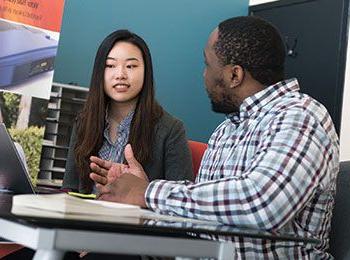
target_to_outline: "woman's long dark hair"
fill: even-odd
[[[144,62],[144,80],[142,89],[140,93],[133,118],[130,127],[129,142],[133,148],[136,159],[142,164],[151,160],[153,142],[155,125],[164,112],[162,108],[155,99],[155,92],[154,87],[152,61],[149,49],[147,45],[143,39],[137,35],[127,30],[118,30],[107,36],[100,45],[96,55],[90,86],[88,97],[83,109],[77,119],[77,141],[75,147],[75,160],[80,176],[81,186],[84,192],[90,193],[92,190],[93,183],[89,176],[90,171],[89,166],[89,157],[92,155],[97,155],[103,143],[103,134],[105,127],[105,114],[110,98],[104,93],[104,72],[107,57],[110,51],[116,43],[121,41],[130,43],[138,47],[142,53]]]

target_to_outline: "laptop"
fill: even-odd
[[[4,123],[0,123],[0,192],[6,193],[17,194],[26,194],[35,193],[35,190],[28,173],[8,132]]]

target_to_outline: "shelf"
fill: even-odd
[[[37,179],[37,185],[42,186],[57,187],[61,187],[62,185],[62,180],[58,179],[49,180],[47,179]]]
[[[62,109],[57,108],[53,108],[49,110],[54,111],[55,113],[56,111],[61,113],[59,114],[64,114],[69,115],[76,116],[77,113],[75,112],[70,111]]]
[[[52,123],[58,123],[59,122],[58,119],[54,118],[46,118],[46,121]]]
[[[60,161],[64,161],[64,162],[68,159],[61,157],[50,157],[42,156],[41,159],[48,160]]]
[[[70,139],[73,123],[78,113],[83,107],[88,92],[88,88],[57,83],[53,83],[51,94],[48,106],[48,111],[44,136],[45,140],[43,141],[40,165],[39,179],[44,180],[51,181],[55,179],[62,179],[65,171],[66,158],[68,153]]]
[[[58,133],[55,133],[45,132],[45,135],[48,136],[53,136],[62,137],[66,137],[66,135]]]
[[[54,142],[49,140],[45,140],[45,138],[42,143],[43,146],[47,146],[54,145]]]
[[[54,172],[63,173],[65,172],[65,168],[57,167],[51,167],[53,168],[42,169],[39,171],[48,172]]]
[[[56,145],[50,144],[44,144],[43,142],[43,147],[45,147],[57,149],[63,149],[67,150],[70,148],[67,146]]]

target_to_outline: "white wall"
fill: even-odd
[[[347,59],[346,66],[345,79],[343,96],[342,117],[341,123],[340,142],[340,160],[343,161],[350,160],[350,101],[350,47],[350,43],[348,40],[348,46]]]
[[[249,5],[255,5],[264,3],[268,2],[279,1],[277,0],[250,0],[249,3]]]
[[[343,95],[342,116],[340,137],[340,160],[343,161],[350,160],[350,48],[350,43],[348,40],[348,48],[346,68],[345,77],[344,90]],[[255,5],[270,2],[279,1],[277,0],[250,0],[249,5]]]

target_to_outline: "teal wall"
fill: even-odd
[[[248,0],[138,0],[129,1],[113,0],[66,0],[58,54],[56,60],[54,81],[62,83],[72,82],[88,87],[95,54],[99,44],[106,35],[115,30],[125,28],[135,32],[145,39],[151,50],[154,66],[157,97],[159,101],[167,111],[184,121],[187,130],[187,134],[190,139],[206,142],[217,125],[223,120],[223,116],[212,112],[209,100],[205,91],[202,75],[203,69],[203,50],[210,32],[224,19],[235,16],[246,15],[248,11]]]

